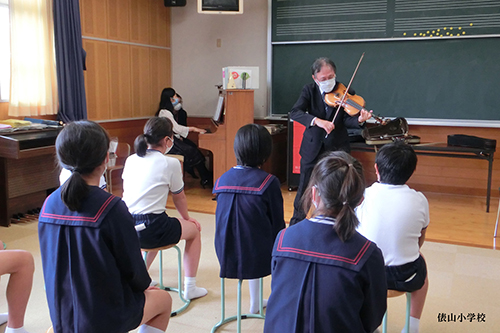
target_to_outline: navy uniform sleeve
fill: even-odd
[[[311,114],[311,107],[311,100],[312,98],[310,90],[306,84],[302,90],[301,95],[292,108],[290,114],[290,118],[294,120],[307,127],[309,127],[312,121],[315,116]],[[309,110],[309,113],[305,112]]]
[[[285,228],[284,214],[283,203],[283,199],[278,178],[275,177],[267,190],[269,198],[269,209],[272,228],[274,239],[275,239],[280,230]]]
[[[110,238],[109,247],[116,261],[116,264],[122,275],[134,291],[143,291],[148,288],[151,281],[141,254],[139,240],[134,226],[134,222],[124,202],[120,200],[106,218],[108,220],[106,224],[106,236]]]
[[[385,269],[383,256],[380,249],[377,247],[373,252],[363,268],[362,273],[366,282],[364,289],[364,293],[365,297],[363,306],[360,313],[363,323],[366,332],[373,332],[381,323],[387,308],[387,287]]]

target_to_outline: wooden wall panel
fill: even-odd
[[[132,69],[131,72],[132,94],[132,117],[140,117],[153,116],[155,111],[155,110],[151,108],[152,103],[151,88],[150,57],[149,49],[144,47],[131,46],[131,65]]]
[[[130,46],[122,44],[108,43],[108,53],[110,92],[110,106],[113,118],[128,118],[132,117],[131,75],[130,50]]]
[[[131,148],[131,153],[135,152],[134,151],[134,141],[137,136],[143,132],[143,128],[148,119],[135,119],[131,120],[119,121],[101,122],[99,124],[104,128],[105,128],[111,137],[117,137],[120,142],[125,142],[129,144]]]
[[[428,191],[484,196],[486,192],[487,176],[487,169],[488,165],[487,161],[477,160],[470,160],[454,158],[434,157],[419,157],[419,164],[422,164],[422,170],[417,169],[416,177],[411,179],[415,186]],[[450,127],[436,126],[418,126],[414,125],[410,127],[410,133],[421,137],[423,142],[447,142],[447,136],[451,134],[461,134],[472,135],[496,140],[500,145],[500,129],[496,128]],[[492,187],[492,195],[498,196],[497,190],[500,185],[500,155],[497,151],[493,164]]]
[[[107,16],[108,24],[108,39],[130,41],[130,0],[107,0],[108,6]]]
[[[9,103],[7,102],[1,102],[0,105],[0,119],[7,119],[8,117],[8,111]]]
[[[477,160],[458,158],[423,156],[419,154],[417,168],[413,176],[410,178],[409,185],[417,190],[431,192],[469,195],[485,197],[487,185],[488,163],[486,160]],[[447,142],[447,136],[451,134],[461,134],[472,135],[496,140],[500,148],[500,129],[496,128],[450,127],[436,126],[410,125],[410,134],[421,136],[421,142]],[[365,169],[365,176],[370,184],[377,179],[373,170],[373,166],[375,159],[375,153],[367,153],[353,152],[353,155],[360,160]],[[493,164],[492,183],[492,196],[497,198],[499,194],[497,189],[500,185],[500,154],[497,150]]]
[[[107,1],[99,0],[80,0],[80,11],[81,19],[82,35],[92,37],[107,38],[107,9],[108,11]]]
[[[151,79],[151,104],[150,108],[156,110],[160,101],[161,91],[165,88],[171,86],[171,54],[170,50],[156,49],[150,49]]]
[[[130,41],[137,43],[145,44],[149,44],[150,34],[151,28],[149,23],[150,19],[151,12],[150,8],[152,3],[151,0],[137,0],[131,1],[130,8]]]
[[[169,47],[171,43],[170,29],[166,29],[166,27],[170,27],[170,8],[165,7],[162,1],[151,1],[150,16],[150,23],[151,29],[150,40],[150,44],[160,46]]]
[[[171,85],[171,59],[170,50],[165,48],[170,46],[170,10],[164,6],[163,1],[139,0],[81,0],[80,5],[84,46],[88,53],[88,62],[89,69],[85,76],[87,92],[88,112],[89,119],[98,120],[106,120],[143,117],[151,116],[156,110],[162,88]],[[85,37],[98,38],[104,39],[98,42]]]
[[[83,46],[87,53],[87,69],[84,73],[87,104],[87,110],[88,118],[94,120],[111,118],[110,107],[109,83],[108,60],[108,43],[100,41],[87,40],[83,40]]]

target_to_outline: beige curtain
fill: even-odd
[[[11,78],[9,108],[8,116],[34,116],[56,114],[58,101],[54,49],[52,9],[52,0],[9,0],[10,23],[11,29]]]

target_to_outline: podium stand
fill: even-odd
[[[223,123],[219,125],[214,133],[199,134],[198,147],[210,150],[213,154],[213,161],[214,183],[221,175],[232,167],[236,165],[236,159],[233,148],[235,135],[239,128],[254,121],[254,90],[240,89],[229,89],[224,91],[225,95],[224,106],[225,104]]]

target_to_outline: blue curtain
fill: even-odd
[[[55,46],[59,101],[59,109],[57,118],[65,123],[68,122],[87,118],[87,110],[83,71],[85,66],[85,52],[82,45],[82,38],[80,21],[79,0],[53,0],[54,24]]]

